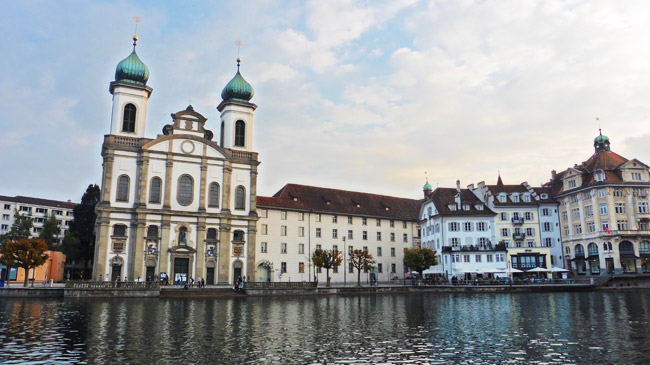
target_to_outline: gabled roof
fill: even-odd
[[[580,164],[555,174],[549,182],[543,185],[552,190],[554,196],[562,194],[568,191],[577,190],[592,186],[615,184],[647,185],[647,183],[639,182],[627,182],[623,180],[621,168],[630,161],[614,152],[608,150],[606,151],[597,151],[588,159]],[[569,190],[564,190],[564,186],[563,181],[569,170],[574,170],[578,172],[582,181],[581,185],[575,187]],[[594,177],[594,173],[600,170],[604,171],[605,177],[605,181],[595,181]],[[634,160],[644,167],[647,168],[647,165],[635,159]]]
[[[418,217],[419,210],[422,200],[411,199],[334,189],[295,184],[287,184],[271,197],[258,196],[256,201],[259,207],[265,207],[280,208],[346,215],[353,215],[415,221]]]
[[[526,187],[522,184],[518,184],[508,185],[502,183],[495,185],[486,185],[487,188],[494,197],[494,201],[493,202],[495,206],[526,206],[537,205],[537,203]],[[526,202],[521,199],[517,202],[512,201],[510,195],[514,193],[523,194],[530,194],[530,201]],[[501,193],[507,193],[507,198],[506,202],[500,202],[497,196]]]
[[[5,196],[0,195],[0,201],[5,201],[24,204],[45,206],[49,207],[60,208],[73,209],[77,204],[70,201],[64,202],[65,201],[60,201],[45,199],[29,197],[21,196],[17,196],[13,197]]]
[[[463,210],[462,206],[454,210],[449,209],[449,205],[456,205],[455,197],[458,192],[456,188],[436,188],[430,195],[429,197],[437,209],[439,215],[448,216],[491,216],[496,214],[491,210],[477,197],[469,189],[461,189],[460,196],[461,204],[469,204],[469,210]],[[477,204],[483,206],[483,210],[479,210],[475,207]]]

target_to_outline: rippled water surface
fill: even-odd
[[[78,362],[101,363],[228,363],[474,363],[594,363],[650,363],[650,291],[602,293],[476,294],[431,293],[399,295],[226,299],[116,299],[46,300],[0,299],[0,363],[60,363]]]

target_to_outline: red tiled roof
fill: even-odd
[[[454,188],[436,188],[429,196],[431,199],[440,215],[458,215],[462,216],[477,215],[493,215],[497,214],[485,206],[481,200],[468,189],[461,189],[460,196],[462,205],[466,203],[470,205],[470,210],[459,209],[453,210],[448,209],[450,204],[456,204],[455,197],[458,191]],[[478,210],[474,207],[477,203],[483,206],[483,210]]]
[[[258,196],[256,201],[259,207],[272,207],[299,210],[308,210],[316,212],[377,217],[405,220],[417,220],[422,200],[402,198],[366,193],[310,186],[294,184],[287,184],[272,197]]]
[[[556,176],[543,186],[551,188],[554,195],[558,195],[566,192],[564,189],[562,180],[569,169],[573,169],[580,172],[582,176],[582,185],[570,190],[576,190],[591,186],[610,184],[619,184],[624,183],[620,169],[621,165],[625,164],[629,160],[614,152],[608,151],[600,151],[595,153],[588,159],[580,164],[556,174]],[[594,172],[597,170],[603,170],[606,176],[604,183],[594,181]],[[631,182],[624,182],[627,184]]]
[[[17,196],[13,197],[5,196],[0,195],[0,201],[5,201],[19,203],[34,205],[63,208],[72,209],[78,204],[70,201],[66,202],[46,199],[37,198],[21,196]]]

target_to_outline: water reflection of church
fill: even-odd
[[[145,138],[147,102],[153,91],[147,84],[150,71],[135,53],[135,36],[133,52],[118,64],[115,77],[109,88],[113,98],[110,134],[105,136],[102,148],[103,163],[102,194],[97,210],[94,276],[114,279],[118,276],[131,280],[156,278],[161,273],[166,273],[171,281],[203,276],[207,284],[231,282],[241,275],[253,275],[255,245],[256,209],[257,153],[252,151],[253,115],[257,106],[249,102],[253,95],[253,89],[239,73],[239,59],[237,73],[221,92],[222,100],[217,107],[221,118],[211,125],[220,130],[217,141],[206,118],[189,106],[184,110],[172,114],[171,124],[161,125],[162,133],[153,138]]]

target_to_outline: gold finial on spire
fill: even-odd
[[[133,39],[134,42],[133,43],[134,48],[135,48],[137,40],[138,40],[137,31],[138,22],[139,23],[141,22],[141,18],[137,16],[135,16],[133,17],[133,21],[135,24],[135,29]]]
[[[238,51],[237,64],[238,70],[239,72],[239,67],[241,62],[240,53],[240,49],[243,44],[241,40],[237,40],[236,43],[237,49],[238,47]]]

